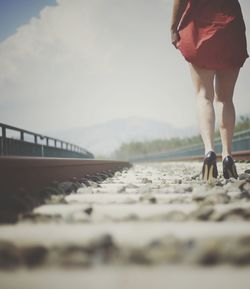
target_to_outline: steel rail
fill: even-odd
[[[103,160],[89,159],[77,159],[55,158],[24,157],[14,157],[2,156],[0,159],[0,193],[16,192],[20,191],[24,192],[34,192],[52,183],[70,181],[74,180],[79,182],[84,178],[88,178],[97,174],[108,172],[114,172],[131,166],[130,163],[123,161]]]
[[[129,162],[124,161],[85,159],[51,158],[29,157],[0,156],[0,223],[15,223],[18,219],[20,214],[27,213],[37,206],[44,203],[46,199],[55,194],[67,194],[81,186],[81,183],[88,186],[90,181],[100,182],[111,176],[116,172],[132,166]]]

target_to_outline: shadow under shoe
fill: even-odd
[[[206,181],[212,180],[213,178],[217,178],[218,174],[216,158],[216,155],[214,151],[209,151],[205,156],[203,163],[202,170],[202,179]]]
[[[224,158],[222,163],[223,169],[223,175],[225,179],[233,178],[237,179],[238,177],[238,175],[234,161],[232,157],[228,155]]]

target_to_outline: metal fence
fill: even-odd
[[[147,155],[142,155],[130,158],[129,161],[132,162],[139,162],[173,160],[180,158],[203,155],[204,153],[204,147],[203,143],[197,143],[199,144],[185,146],[180,148],[168,150],[164,152],[159,153],[155,153]],[[234,152],[239,151],[250,150],[250,129],[248,129],[243,131],[235,133],[232,143],[232,149]],[[220,137],[215,139],[215,150],[217,154],[221,153],[222,147]]]
[[[85,149],[73,144],[54,138],[46,136],[25,130],[5,124],[0,123],[0,129],[1,133],[0,138],[0,152],[2,156],[32,156],[47,157],[70,158],[94,158],[93,154]]]

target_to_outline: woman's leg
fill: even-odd
[[[199,68],[191,64],[190,63],[190,68],[191,74],[195,89],[196,95],[196,101],[198,113],[198,120],[200,129],[200,133],[205,147],[205,154],[213,149],[214,152],[214,140],[215,118],[215,113],[213,105],[214,95],[214,81],[215,71]]]
[[[215,82],[215,98],[219,121],[219,126],[222,144],[222,158],[224,158],[228,155],[231,155],[232,151],[232,142],[235,124],[235,110],[233,102],[233,95],[234,89],[237,79],[239,73],[239,69],[233,69],[229,70],[224,70],[216,71]]]

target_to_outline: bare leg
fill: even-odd
[[[234,89],[237,79],[239,73],[239,69],[233,69],[229,70],[224,70],[216,71],[215,82],[215,94],[216,106],[218,111],[219,125],[220,132],[222,144],[222,158],[224,158],[228,155],[231,155],[232,151],[232,142],[235,124],[235,110],[233,102],[233,95]]]
[[[191,64],[190,63],[190,68],[191,74],[195,89],[196,95],[196,100],[198,113],[198,117],[200,132],[205,148],[205,154],[213,149],[214,152],[214,140],[215,118],[215,113],[213,105],[214,95],[214,81],[215,71],[199,68]]]

